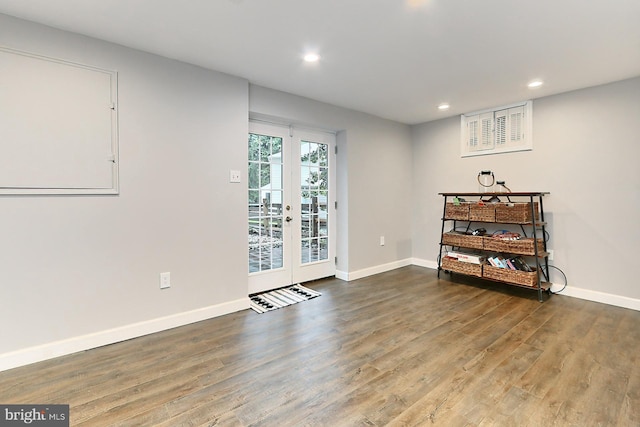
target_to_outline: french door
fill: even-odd
[[[248,150],[248,196],[249,294],[255,293],[329,276],[335,275],[335,232],[336,228],[335,207],[335,135],[328,133],[303,130],[262,123],[251,122],[249,127]]]

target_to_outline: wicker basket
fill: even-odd
[[[527,238],[516,240],[509,240],[486,236],[483,240],[484,249],[490,251],[523,255],[535,255],[534,240],[533,238]],[[537,239],[538,247],[538,255],[544,255],[544,244],[542,239]]]
[[[454,232],[448,232],[443,234],[442,239],[442,243],[449,246],[469,248],[478,249],[483,249],[483,236],[478,236],[470,235]]]
[[[523,224],[532,222],[531,209],[531,202],[525,203],[497,203],[495,207],[495,222],[510,223]],[[534,207],[536,214],[536,221],[539,221],[540,216],[539,211],[538,202],[534,202]]]
[[[464,202],[457,204],[447,202],[445,208],[445,219],[454,220],[463,220],[465,221],[469,220],[469,202]]]
[[[471,203],[469,210],[469,221],[492,222],[496,222],[496,215],[495,204],[491,203]]]
[[[443,257],[441,267],[444,271],[445,270],[478,277],[483,277],[483,265],[463,262],[457,260],[449,257]]]
[[[537,271],[529,272],[500,268],[489,265],[485,265],[483,269],[483,277],[495,280],[517,284],[532,287],[537,287]]]

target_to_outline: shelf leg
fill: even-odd
[[[533,237],[534,251],[536,266],[537,284],[538,298],[539,302],[543,302],[543,297],[541,281],[541,271],[542,267],[540,262],[537,242],[536,219],[536,213],[534,201],[534,196],[530,194],[530,203],[532,219],[532,231]],[[539,196],[540,201],[541,203],[542,196]]]
[[[439,253],[437,259],[438,263],[437,274],[438,279],[440,278],[441,264],[442,257],[443,239],[445,225],[446,207],[447,201],[447,197],[445,194],[444,199],[442,216],[441,227],[441,231],[440,236],[441,236],[439,248]]]

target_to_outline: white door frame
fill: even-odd
[[[282,137],[282,177],[284,193],[282,200],[282,267],[249,273],[249,294],[255,293],[330,276],[335,275],[336,237],[336,173],[335,134],[324,132],[253,121],[249,123],[249,133]],[[323,253],[325,259],[302,263],[302,226],[303,214],[301,206],[302,193],[300,183],[302,178],[300,165],[301,151],[301,140],[327,145],[328,169],[328,194],[326,205],[327,237],[328,241],[327,250]],[[320,239],[308,239],[319,243]],[[286,217],[292,218],[287,222]]]

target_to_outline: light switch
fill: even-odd
[[[170,272],[162,272],[164,273],[160,273],[160,289],[164,289],[169,288],[171,287],[170,278]]]
[[[230,170],[230,182],[233,183],[240,183],[241,181],[241,171],[237,170]]]

